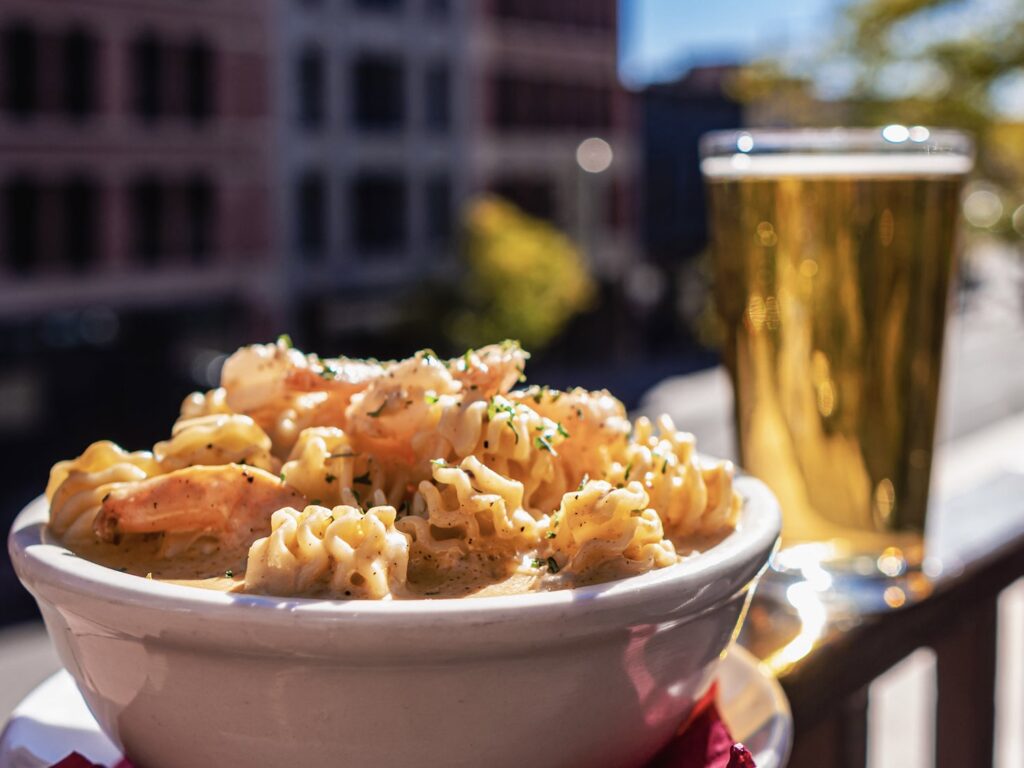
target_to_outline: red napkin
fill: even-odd
[[[712,686],[706,695],[698,702],[690,716],[680,727],[670,743],[650,764],[648,768],[756,768],[752,755],[742,744],[735,743],[722,719],[715,702],[716,687]],[[56,764],[51,768],[106,768],[101,765],[93,763],[76,752]],[[127,759],[119,762],[114,768],[135,768]]]
[[[73,752],[59,762],[53,765],[51,768],[106,768],[103,765],[94,763],[87,759],[77,752]],[[133,764],[126,759],[122,759],[113,768],[134,768]]]
[[[716,704],[717,684],[712,686],[702,699],[696,704],[688,719],[682,723],[673,739],[659,755],[649,764],[648,768],[756,768],[752,755],[744,745],[735,742],[721,716]]]

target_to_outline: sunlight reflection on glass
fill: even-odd
[[[894,143],[901,143],[907,141],[911,136],[910,130],[905,125],[893,124],[885,127],[882,131],[882,135],[885,140]]]
[[[791,585],[786,592],[786,599],[796,612],[800,623],[800,630],[796,636],[765,659],[764,663],[775,675],[781,675],[811,652],[822,635],[827,622],[827,611],[818,590],[809,580]],[[821,572],[827,578],[829,574]]]

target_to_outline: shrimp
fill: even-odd
[[[453,377],[463,385],[471,399],[486,399],[497,393],[506,394],[516,382],[522,379],[529,354],[514,341],[507,341],[499,344],[491,344],[476,350],[469,350],[462,356],[449,361],[448,367]]]
[[[345,415],[346,430],[355,448],[388,459],[396,458],[412,464],[416,459],[411,443],[414,435],[435,423],[440,416],[427,400],[458,393],[462,386],[453,377],[448,367],[429,351],[420,351],[413,357],[392,365],[384,376],[375,380],[361,393],[354,395]]]
[[[287,456],[301,429],[313,426],[345,426],[345,412],[353,396],[386,373],[386,367],[378,363],[344,358],[321,359],[313,355],[304,355],[281,340],[274,344],[253,345],[239,349],[225,362],[221,379],[226,404],[231,410],[249,416],[270,435],[274,443],[274,453],[280,457]]]
[[[287,506],[305,507],[307,501],[304,496],[272,474],[254,467],[230,464],[215,466],[192,466],[145,480],[121,484],[103,498],[93,529],[102,541],[117,542],[123,534],[182,533],[212,536],[227,546],[248,546],[258,538],[269,534],[272,513]]]

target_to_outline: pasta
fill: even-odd
[[[352,506],[340,505],[332,510],[321,506],[310,506],[301,512],[291,507],[275,511],[271,520],[272,534],[254,543],[250,550],[245,580],[246,586],[253,590],[285,595],[308,593],[322,588],[324,575],[330,576],[326,585],[330,594],[379,599],[404,590],[409,554],[409,539],[395,529],[396,510],[389,506],[374,507],[365,511]]]
[[[558,562],[565,562],[560,568],[566,572],[586,574],[611,562],[631,572],[640,572],[671,564],[677,560],[674,544],[665,538],[661,518],[648,504],[649,498],[640,482],[633,481],[624,487],[614,487],[605,480],[587,482],[577,493],[566,494],[560,507],[553,517],[549,530],[552,552]]]
[[[629,420],[621,403],[606,391],[512,388],[523,379],[527,354],[514,342],[495,344],[446,361],[426,349],[403,361],[366,361],[302,354],[283,337],[276,343],[241,348],[225,362],[220,388],[187,396],[170,436],[147,452],[129,453],[107,441],[95,443],[76,459],[55,464],[48,487],[51,532],[87,555],[135,572],[165,573],[169,563],[192,563],[190,584],[260,593],[345,598],[394,599],[557,588],[612,579],[670,566],[734,528],[742,502],[732,487],[733,465],[699,458],[693,436],[677,430],[670,418]]]
[[[174,426],[171,439],[154,445],[153,453],[164,472],[198,465],[245,464],[275,471],[279,463],[271,455],[271,440],[250,417],[236,414],[221,413],[178,420]]]

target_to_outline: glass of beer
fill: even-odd
[[[961,186],[974,161],[970,138],[953,131],[894,125],[876,129],[782,130],[715,132],[701,139],[702,170],[708,191],[716,305],[724,330],[724,359],[734,386],[738,447],[744,468],[770,485],[783,509],[783,547],[778,567],[807,570],[809,560],[836,587],[856,581],[851,590],[876,594],[892,607],[914,596],[884,585],[911,580],[921,567],[945,322],[957,247]]]

